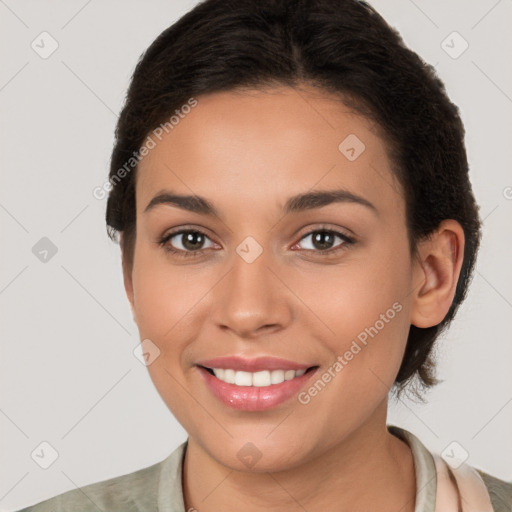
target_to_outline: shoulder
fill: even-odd
[[[435,503],[436,491],[437,474],[435,458],[443,459],[437,452],[433,452],[427,449],[420,439],[410,432],[402,428],[392,425],[388,425],[388,430],[393,434],[405,440],[410,446],[412,450],[416,469],[416,477],[420,484],[421,493],[420,498],[431,506]],[[489,474],[476,467],[467,465],[467,468],[477,473],[481,478],[487,489],[494,512],[512,512],[512,481],[505,481]]]
[[[181,467],[181,459],[185,443],[180,446],[165,459],[148,467],[140,469],[134,472],[108,479],[71,490],[18,511],[16,512],[96,512],[100,510],[108,512],[157,512],[161,478],[162,473],[165,472],[165,485],[173,486],[180,473],[177,469]]]
[[[19,511],[20,512],[62,512],[67,511],[80,512],[104,510],[109,512],[120,511],[139,511],[143,505],[142,510],[156,510],[156,508],[149,508],[156,503],[156,497],[160,469],[162,461],[149,467],[124,475],[87,485],[64,493]]]
[[[474,468],[482,478],[486,486],[490,496],[492,505],[495,512],[512,512],[512,481],[509,482],[504,480],[499,479],[477,468]]]

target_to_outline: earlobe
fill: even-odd
[[[414,297],[411,309],[411,324],[421,328],[425,328],[440,324],[448,312],[454,297],[464,255],[464,232],[462,226],[456,221],[452,219],[443,221],[432,235],[419,243],[418,250],[418,257],[413,263],[413,283],[415,287],[413,291]]]

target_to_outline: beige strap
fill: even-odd
[[[437,475],[437,484],[435,512],[494,512],[487,488],[481,477],[475,469],[465,463],[455,469],[451,467],[437,454],[432,454],[434,459]]]

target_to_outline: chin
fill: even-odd
[[[256,473],[277,472],[291,469],[301,464],[307,456],[307,448],[303,442],[297,442],[288,436],[284,438],[268,439],[268,432],[252,436],[237,436],[230,438],[228,442],[215,444],[208,440],[204,447],[212,458],[228,468],[236,471]]]

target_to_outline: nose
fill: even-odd
[[[289,297],[292,295],[279,276],[279,270],[274,264],[271,267],[267,251],[263,251],[252,263],[235,253],[230,270],[216,289],[212,318],[219,328],[231,331],[241,338],[249,339],[279,331],[287,326],[293,317],[292,304]]]

